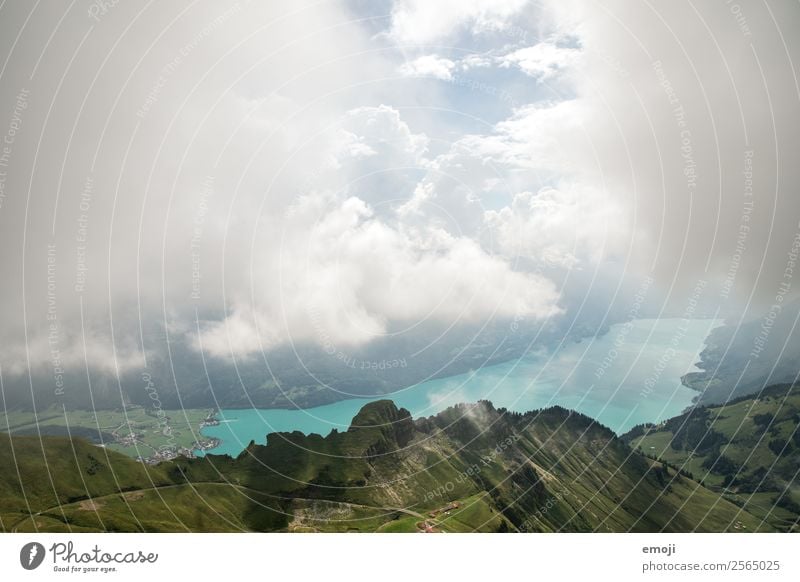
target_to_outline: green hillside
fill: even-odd
[[[252,444],[235,459],[227,456],[181,459],[150,466],[79,439],[2,435],[0,461],[6,469],[0,476],[0,524],[5,531],[374,531],[393,532],[558,531],[773,531],[771,525],[688,477],[635,451],[608,429],[581,414],[557,407],[521,414],[496,409],[488,402],[452,407],[435,416],[416,420],[389,400],[367,404],[358,414],[347,431],[307,436],[298,432],[270,434],[266,447]]]
[[[725,405],[701,407],[657,425],[644,425],[635,428],[622,438],[649,456],[662,460],[689,473],[708,487],[779,530],[797,531],[800,514],[800,484],[798,478],[800,461],[800,385],[783,384],[768,387],[755,397],[751,395],[733,400]]]

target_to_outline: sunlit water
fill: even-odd
[[[657,422],[678,414],[689,405],[697,393],[681,385],[680,376],[692,371],[709,332],[723,322],[715,320],[650,319],[615,325],[603,336],[566,345],[556,351],[530,354],[516,360],[485,367],[460,375],[428,381],[394,393],[370,398],[352,399],[310,409],[224,409],[218,414],[221,424],[202,428],[203,436],[221,438],[221,445],[206,452],[237,456],[251,440],[263,444],[268,433],[282,431],[327,434],[334,428],[346,430],[359,409],[369,402],[388,398],[410,411],[413,417],[429,416],[459,402],[474,402],[480,399],[491,400],[495,406],[521,412],[557,405],[576,410],[595,418],[619,434],[642,422]]]

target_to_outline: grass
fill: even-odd
[[[420,531],[416,524],[420,522],[419,517],[407,516],[384,523],[374,531],[381,533],[416,533]]]
[[[767,388],[759,397],[741,398],[726,405],[709,406],[671,420],[647,431],[642,435],[631,439],[632,446],[690,472],[694,477],[760,519],[765,519],[778,530],[797,530],[798,512],[790,507],[800,504],[800,487],[796,478],[797,467],[800,462],[800,439],[797,432],[800,415],[800,387],[784,385]],[[686,428],[694,428],[696,434],[716,434],[716,444],[710,447],[675,435]],[[777,506],[775,501],[780,495],[784,495],[783,507]],[[757,524],[748,524],[758,529],[765,529]]]
[[[285,526],[286,516],[275,499],[256,492],[248,491],[222,483],[201,483],[195,484],[174,485],[95,497],[90,501],[82,501],[65,504],[19,522],[15,526],[16,531],[33,531],[32,520],[36,520],[37,529],[41,531],[122,531],[157,532],[184,531],[223,532],[252,531],[254,525],[253,520],[257,515],[261,521],[260,526],[269,529],[279,529]]]
[[[507,524],[507,520],[502,517],[492,506],[491,499],[487,493],[483,492],[459,501],[460,507],[449,511],[445,514],[438,515],[434,520],[443,531],[458,532],[491,532],[498,531],[503,523]]]

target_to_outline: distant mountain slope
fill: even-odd
[[[637,426],[621,438],[646,453],[687,471],[710,488],[781,530],[797,531],[800,517],[800,434],[800,385],[773,385],[763,390],[757,398],[751,396],[736,399],[723,406],[698,407],[687,413],[659,424]]]
[[[488,402],[453,407],[433,417],[415,420],[388,400],[365,405],[346,432],[306,436],[298,432],[270,434],[268,446],[251,445],[237,458],[215,456],[147,466],[79,439],[0,436],[0,512],[3,531],[648,531],[769,531],[770,526],[691,479],[634,451],[613,433],[586,416],[557,407],[522,415],[496,409]]]
[[[773,308],[762,317],[744,322],[730,321],[712,331],[707,338],[706,347],[700,354],[699,371],[686,374],[682,379],[685,385],[699,392],[697,400],[700,404],[721,404],[731,399],[756,393],[765,387],[774,384],[796,382],[800,369],[800,298]]]

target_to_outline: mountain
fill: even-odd
[[[747,396],[732,400],[725,405],[697,407],[686,413],[656,425],[639,425],[621,438],[646,454],[687,472],[706,486],[779,530],[798,531],[800,516],[800,431],[800,383],[768,386],[756,396]]]
[[[333,431],[326,437],[298,432],[269,434],[267,446],[251,444],[236,458],[212,455],[149,466],[76,438],[0,435],[0,464],[11,469],[0,474],[0,520],[5,531],[421,531],[585,531],[773,531],[772,527],[736,504],[667,465],[638,453],[610,430],[581,414],[557,407],[520,414],[497,408],[485,401],[452,407],[435,416],[414,420],[407,411],[386,400],[368,404],[356,415],[347,431]]]
[[[698,391],[697,403],[702,404],[721,404],[730,399],[753,394],[769,385],[795,382],[798,378],[798,362],[800,358],[800,326],[796,325],[800,317],[800,299],[773,306],[759,318],[743,321],[729,320],[726,324],[711,331],[706,341],[706,348],[700,353],[699,371],[685,374],[681,380],[688,387]]]

